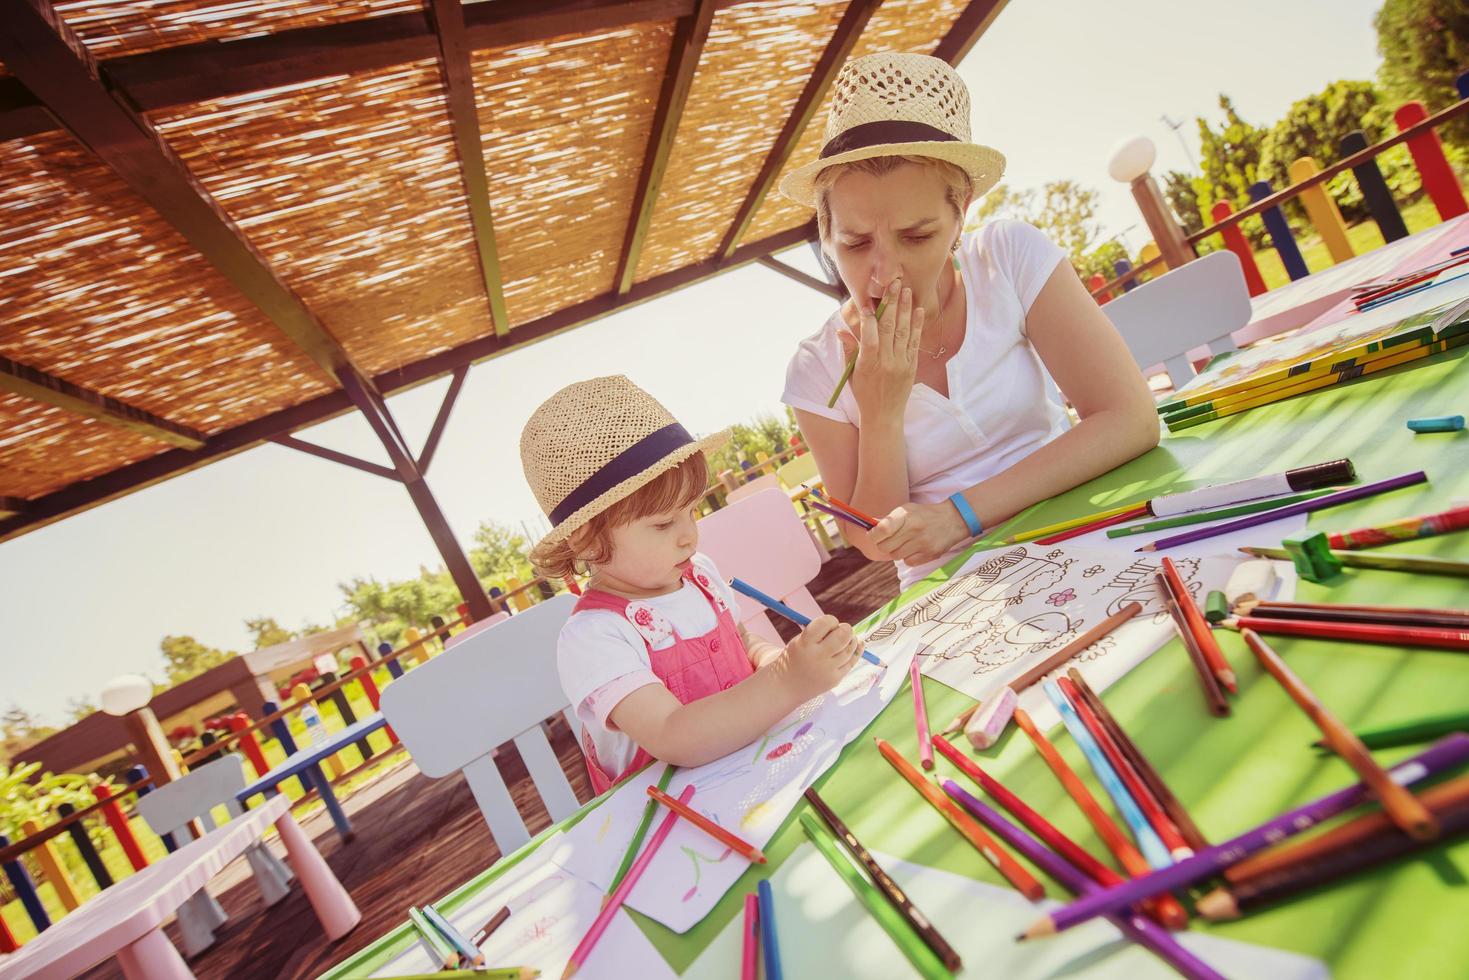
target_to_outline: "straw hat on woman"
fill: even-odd
[[[973,538],[1030,505],[1106,472],[1157,445],[1160,430],[1147,385],[1119,335],[1083,286],[1061,250],[1029,224],[1000,220],[968,233],[962,226],[967,208],[1003,176],[1004,156],[971,140],[969,94],[956,72],[939,58],[890,52],[850,60],[836,81],[821,155],[785,176],[780,191],[816,210],[822,250],[852,297],[817,333],[803,341],[789,363],[784,393],[831,493],[867,513],[885,516],[871,532],[853,531],[854,542],[871,558],[896,561],[905,586],[968,545]],[[840,395],[832,396],[854,351],[856,364]],[[1072,426],[1061,395],[1080,419]]]

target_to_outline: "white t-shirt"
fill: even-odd
[[[646,685],[663,683],[652,670],[647,648],[662,649],[674,645],[674,631],[683,638],[701,637],[717,627],[717,611],[697,586],[686,580],[680,589],[666,595],[631,601],[649,608],[654,613],[648,626],[637,626],[626,617],[601,608],[573,613],[558,636],[557,663],[560,681],[586,737],[590,737],[602,767],[615,777],[631,764],[638,747],[632,739],[613,726],[609,714],[625,696]],[[696,570],[706,575],[719,608],[738,610],[737,600],[711,559],[699,552],[692,559]]]
[[[1066,254],[1035,228],[1021,221],[994,221],[963,237],[957,254],[967,299],[966,331],[961,347],[947,360],[948,398],[923,383],[915,383],[904,415],[904,427],[910,500],[926,504],[941,501],[1006,469],[1065,431],[1070,424],[1054,385],[1026,335],[1025,317],[1042,288]],[[826,404],[846,364],[838,333],[843,324],[839,310],[813,335],[803,340],[789,363],[782,402],[824,418],[860,426],[858,404],[849,384],[831,409]],[[967,547],[967,541],[938,560],[919,566],[895,563],[904,588]]]

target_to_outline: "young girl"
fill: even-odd
[[[655,758],[680,766],[703,765],[749,743],[805,701],[833,687],[854,664],[862,649],[850,626],[823,615],[783,648],[749,635],[733,618],[738,604],[711,560],[697,552],[698,532],[694,507],[709,483],[705,453],[726,441],[727,432],[695,440],[656,400],[621,375],[577,383],[559,391],[537,409],[522,432],[520,448],[526,478],[554,528],[530,553],[539,573],[561,579],[581,567],[590,569],[590,584],[559,636],[557,662],[562,684],[582,726],[582,746],[596,793]]]

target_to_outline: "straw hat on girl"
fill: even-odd
[[[562,388],[536,409],[521,434],[520,451],[525,478],[554,528],[535,546],[537,550],[565,539],[595,516],[697,453],[714,451],[728,439],[728,429],[697,440],[654,398],[622,375],[590,379]]]
[[[967,172],[974,184],[973,195],[976,199],[994,186],[1004,174],[1005,157],[995,149],[971,142],[969,94],[961,78],[946,61],[926,55],[886,52],[853,59],[846,64],[835,80],[823,147],[817,160],[791,171],[780,183],[780,191],[790,199],[814,208],[816,203],[815,178],[826,167],[879,156],[920,156],[951,162]]]

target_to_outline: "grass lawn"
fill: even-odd
[[[1426,196],[1421,200],[1400,209],[1410,235],[1440,223],[1440,218],[1431,201]],[[1276,251],[1272,247],[1255,252],[1255,258],[1267,288],[1274,289],[1287,284],[1290,280]],[[1310,237],[1298,237],[1297,243],[1308,269],[1312,272],[1321,271],[1335,264],[1321,238],[1313,233]],[[1347,237],[1358,255],[1385,244],[1375,221],[1367,220],[1349,228]]]

